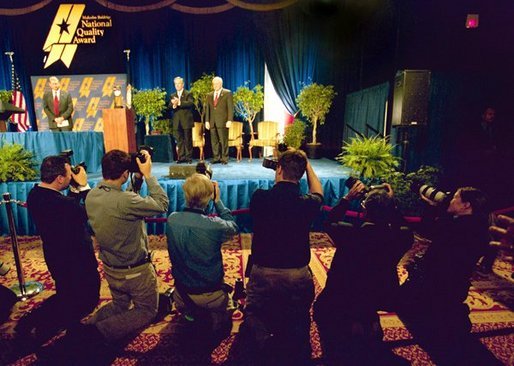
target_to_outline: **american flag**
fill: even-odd
[[[13,123],[17,124],[17,128],[18,132],[25,132],[31,129],[30,121],[26,105],[25,98],[21,90],[21,87],[19,79],[15,71],[14,63],[12,63],[12,104],[17,107],[24,109],[26,113],[16,113],[11,116]]]

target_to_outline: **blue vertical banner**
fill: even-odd
[[[125,96],[126,83],[127,79],[126,74],[103,74],[99,75],[55,75],[59,78],[62,90],[67,91],[71,95],[74,109],[73,116],[73,131],[92,131],[103,132],[103,125],[102,110],[112,108],[114,103],[114,96],[113,91],[115,86],[119,86]],[[49,130],[49,126],[47,117],[43,109],[43,96],[45,92],[50,91],[48,80],[48,76],[32,76],[31,81],[33,90],[36,119],[39,131],[44,131]]]

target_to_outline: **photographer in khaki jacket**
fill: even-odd
[[[151,172],[152,162],[148,151],[141,151],[145,159],[136,158],[137,164],[148,188],[148,197],[143,197],[129,190],[123,191],[121,187],[128,180],[131,157],[127,153],[113,149],[102,158],[102,174],[104,179],[89,194],[86,200],[86,208],[90,223],[100,247],[100,258],[103,262],[105,275],[112,297],[112,301],[98,310],[87,323],[94,325],[106,342],[116,341],[147,326],[154,319],[158,309],[158,291],[155,271],[150,261],[148,250],[148,240],[144,218],[168,212],[168,197]]]

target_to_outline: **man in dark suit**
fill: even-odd
[[[49,78],[49,83],[51,90],[43,95],[43,108],[48,118],[50,130],[53,132],[72,131],[73,125],[72,117],[73,107],[72,99],[69,93],[60,89],[60,83],[58,78],[54,76]]]
[[[212,81],[214,91],[207,95],[207,106],[206,113],[205,128],[210,131],[213,155],[212,164],[221,163],[228,164],[228,133],[233,117],[233,99],[231,91],[222,87],[223,81],[221,77],[215,76]]]
[[[184,80],[180,77],[175,77],[174,82],[176,92],[172,94],[169,106],[172,108],[173,114],[172,120],[173,128],[173,133],[177,141],[178,153],[179,157],[176,163],[186,163],[190,164],[192,161],[192,155],[193,147],[192,142],[193,114],[192,110],[194,105],[193,100],[193,96],[191,93],[184,89]]]

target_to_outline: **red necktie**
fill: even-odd
[[[59,116],[59,100],[57,94],[57,92],[54,97],[54,114],[56,117]]]
[[[215,95],[214,100],[214,104],[215,108],[217,106],[219,94],[216,92]]]

